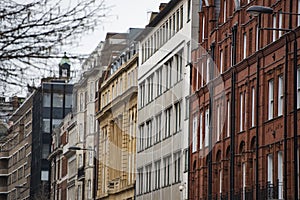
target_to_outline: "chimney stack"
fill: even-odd
[[[159,12],[160,12],[166,7],[167,3],[161,3],[159,7]]]

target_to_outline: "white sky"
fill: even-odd
[[[97,31],[96,29],[93,33],[82,38],[80,47],[77,50],[81,52],[75,52],[78,53],[83,53],[87,54],[92,52],[96,47],[99,42],[104,40],[107,32],[126,32],[130,28],[144,28],[148,23],[148,13],[152,11],[158,11],[160,3],[165,3],[170,0],[106,0],[106,6],[113,6],[109,17],[105,19],[105,23],[100,25]]]

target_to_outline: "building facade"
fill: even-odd
[[[190,53],[193,46],[192,37],[193,39],[194,26],[192,18],[194,17],[193,9],[199,2],[186,0],[182,1],[176,0],[172,0],[165,4],[161,4],[159,13],[155,13],[146,27],[143,37],[140,42],[140,51],[138,77],[138,83],[139,87],[138,112],[137,153],[137,170],[136,199],[186,199],[188,194],[187,190],[188,186],[188,137],[189,115],[188,111],[190,86],[190,76],[189,67],[185,67],[190,64]]]
[[[72,111],[72,100],[73,84],[68,83],[70,72],[64,70],[60,70],[61,73],[58,78],[51,78],[42,79],[41,86],[37,89],[33,98],[33,103],[32,138],[31,180],[30,194],[31,198],[48,199],[50,198],[50,173],[51,169],[49,160],[48,159],[51,150],[52,138],[52,133],[54,129],[58,127],[66,115]],[[65,56],[59,65],[59,69],[70,66],[69,60]]]
[[[137,50],[138,46],[134,41],[140,32],[140,29],[130,29],[128,35],[126,48],[110,64],[106,71],[103,75],[100,83],[99,96],[99,109],[96,116],[99,123],[100,134],[99,135],[99,155],[98,180],[97,199],[127,199],[125,200],[134,199],[135,181],[136,130],[137,116],[137,75],[138,57]]]
[[[30,195],[30,181],[31,177],[30,173],[31,159],[31,148],[32,126],[32,106],[33,98],[34,94],[31,94],[16,111],[12,113],[9,119],[12,125],[10,126],[7,134],[1,142],[0,164],[1,168],[0,173],[0,185],[1,183],[0,192],[0,199],[6,200],[19,199],[29,199]]]
[[[300,1],[263,1],[259,0],[247,1],[235,1],[221,0],[218,5],[215,1],[203,1],[198,11],[199,15],[199,47],[192,52],[192,89],[190,109],[190,144],[189,199],[299,199],[299,164],[297,165],[296,158],[299,162],[298,148],[295,137],[299,132],[294,119],[300,104],[299,94],[294,94],[294,84],[299,78],[298,57],[293,56],[294,39],[298,40],[300,19],[295,15],[284,14],[285,12],[300,13]],[[259,29],[259,17],[252,16],[245,11],[252,5],[268,6],[275,10],[273,14],[261,14],[261,28],[272,28],[268,30]],[[294,105],[294,95],[298,96],[296,100],[297,106],[296,111]],[[288,31],[276,30],[277,29],[293,29],[294,33]],[[296,71],[292,68],[296,65]],[[298,88],[300,83],[296,82]]]

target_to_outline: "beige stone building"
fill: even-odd
[[[134,199],[135,177],[136,132],[137,112],[137,74],[138,56],[136,53],[137,44],[132,44],[129,48],[113,61],[102,77],[102,81],[99,92],[99,109],[96,115],[96,117],[99,123],[100,132],[99,139],[99,163],[98,178],[97,199],[123,200]]]

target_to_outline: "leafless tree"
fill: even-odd
[[[103,20],[107,15],[109,8],[105,6],[104,0],[2,0],[0,4],[0,85],[14,85],[23,86],[28,83],[27,77],[30,77],[30,73],[41,73],[41,70],[48,70],[54,66],[47,66],[47,59],[62,57],[64,52],[61,52],[61,46],[75,45],[84,34],[94,30]],[[70,57],[76,58],[79,55],[71,55]]]

